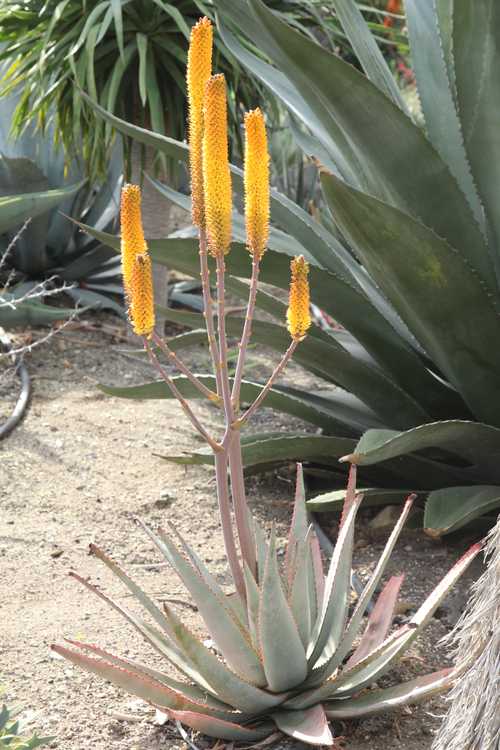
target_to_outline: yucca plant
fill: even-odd
[[[269,161],[263,113],[258,109],[245,114],[245,210],[247,246],[251,257],[252,275],[245,323],[232,388],[228,376],[225,319],[225,260],[231,256],[231,180],[228,160],[225,81],[222,75],[211,75],[212,27],[205,17],[193,29],[188,68],[192,215],[199,232],[199,255],[209,344],[214,366],[214,391],[196,377],[156,333],[149,250],[141,226],[139,186],[126,185],[122,193],[121,236],[123,274],[132,325],[162,379],[160,385],[171,390],[193,425],[213,451],[221,526],[234,591],[224,591],[189,544],[172,527],[171,534],[142,527],[187,588],[219,653],[215,653],[191,633],[169,605],[160,610],[139,586],[95,544],[89,550],[107,566],[144,608],[155,625],[129,612],[82,576],[70,575],[120,613],[166,661],[186,678],[184,682],[156,669],[111,654],[94,645],[70,640],[73,649],[57,645],[52,649],[75,664],[102,677],[164,710],[170,718],[218,739],[254,742],[281,732],[311,744],[334,745],[329,719],[363,716],[425,698],[450,686],[459,673],[453,667],[385,689],[366,689],[387,672],[420,633],[447,592],[482,547],[477,543],[458,561],[407,624],[390,633],[402,576],[392,576],[382,589],[361,638],[357,641],[367,606],[380,581],[414,498],[410,496],[377,564],[351,614],[349,596],[355,518],[363,496],[356,493],[356,466],[352,466],[336,545],[325,577],[318,540],[307,516],[302,470],[298,467],[295,508],[283,565],[279,562],[275,529],[269,539],[252,517],[246,503],[240,444],[240,428],[252,417],[310,328],[308,265],[302,255],[292,260],[287,322],[291,342],[261,393],[247,409],[240,411],[240,388],[251,329],[261,261],[265,265],[269,218]],[[202,396],[217,405],[223,416],[222,438],[214,437],[205,428],[157,358],[160,350],[174,363]],[[215,304],[210,295],[209,254],[216,263],[217,295]],[[213,317],[214,303],[218,309],[217,332]]]
[[[411,119],[401,94],[353,0],[335,0],[334,5],[367,76],[288,26],[259,0],[220,0],[217,5],[222,39],[235,56],[278,96],[292,115],[300,146],[321,165],[323,194],[332,211],[313,218],[282,195],[272,191],[270,213],[277,229],[271,235],[262,280],[283,288],[288,253],[302,252],[311,264],[312,300],[343,328],[328,333],[314,329],[294,359],[326,383],[318,392],[278,385],[266,403],[322,427],[324,435],[264,436],[248,438],[243,459],[250,469],[266,468],[286,459],[312,460],[334,485],[343,486],[337,458],[348,455],[361,465],[366,502],[403,502],[407,488],[428,496],[424,524],[435,536],[455,530],[500,505],[500,415],[497,394],[500,377],[500,357],[496,343],[500,332],[498,213],[496,197],[498,154],[496,77],[499,61],[497,4],[409,2],[405,3],[413,64],[425,121],[425,130]],[[154,259],[196,275],[196,242],[175,238],[150,244]],[[183,161],[188,157],[183,145],[118,122],[100,109],[101,115],[129,134]],[[241,295],[241,278],[248,278],[243,245],[235,245],[227,264],[230,288]],[[254,327],[255,340],[272,347],[281,347],[284,334],[281,326],[258,322]],[[177,345],[200,342],[201,317],[172,311],[170,317],[197,330]],[[164,397],[155,384],[117,392],[131,398]],[[256,305],[278,317],[282,306],[270,294],[261,294]],[[314,503],[314,510],[339,508],[343,499],[334,493]],[[199,454],[178,460],[208,462],[210,456]],[[234,239],[242,241],[240,220],[234,226]],[[236,191],[243,190],[237,169],[233,170]],[[252,53],[255,44],[271,63]],[[233,320],[230,324],[237,335],[242,323]],[[253,41],[246,46],[241,43],[241,33]]]

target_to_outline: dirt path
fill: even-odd
[[[216,502],[211,471],[200,467],[188,468],[170,465],[153,455],[191,449],[196,441],[177,404],[170,402],[138,402],[106,398],[95,388],[97,382],[129,384],[152,379],[148,367],[131,362],[116,351],[111,340],[98,333],[66,332],[32,355],[29,365],[36,393],[27,419],[0,448],[0,667],[6,702],[24,706],[32,726],[42,733],[56,735],[51,747],[67,750],[153,750],[185,746],[173,727],[154,725],[155,713],[147,705],[51,656],[49,644],[66,636],[94,642],[112,651],[154,664],[157,659],[117,615],[66,575],[71,568],[92,579],[129,607],[130,601],[96,560],[87,555],[88,543],[95,541],[129,569],[154,598],[178,600],[176,606],[193,628],[198,626],[187,596],[173,574],[165,567],[151,565],[160,559],[132,519],[137,515],[150,524],[172,520],[218,576],[224,582],[223,548],[216,513]],[[436,700],[426,706],[377,719],[335,725],[338,734],[346,736],[350,750],[381,749],[429,750],[443,701]],[[460,553],[460,548],[433,543],[420,532],[408,532],[404,536],[390,572],[408,570],[403,597],[413,608]],[[292,474],[288,470],[249,481],[249,496],[253,509],[267,524],[276,517],[283,537],[291,490]],[[449,606],[432,622],[425,640],[419,642],[397,673],[406,678],[443,663],[444,656],[435,645],[459,610],[467,585],[463,583]],[[355,558],[362,576],[372,566],[384,540],[370,537],[362,516]],[[289,429],[289,421],[273,416],[274,429]],[[210,423],[215,418],[209,409],[200,412]]]

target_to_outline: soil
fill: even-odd
[[[73,569],[97,583],[126,606],[134,605],[103,565],[86,553],[92,540],[117,559],[156,600],[168,599],[191,627],[203,634],[188,597],[173,573],[162,564],[147,537],[132,522],[136,515],[152,526],[172,521],[223,583],[226,579],[222,541],[217,518],[213,471],[207,467],[185,467],[164,462],[157,454],[178,454],[200,446],[178,405],[171,401],[136,401],[105,397],[96,385],[145,383],[153,377],[150,367],[123,354],[125,328],[113,317],[103,315],[92,318],[90,327],[67,328],[28,358],[35,391],[26,419],[0,447],[1,482],[0,491],[0,663],[5,702],[22,707],[30,729],[54,737],[49,747],[65,750],[154,750],[188,747],[173,724],[160,725],[154,709],[72,666],[49,651],[50,644],[74,637],[155,666],[158,661],[120,616],[66,574]],[[334,730],[350,750],[429,750],[446,703],[440,697],[425,705],[357,722],[335,723]],[[388,573],[407,572],[402,594],[406,615],[412,612],[462,552],[468,540],[436,542],[427,538],[420,530],[404,531]],[[480,573],[480,562],[473,567],[390,678],[407,679],[447,663],[446,653],[438,643],[460,615],[471,580]],[[268,529],[274,519],[282,541],[290,515],[293,473],[291,467],[247,480],[251,508]],[[388,532],[376,533],[370,524],[371,515],[367,510],[359,517],[354,566],[362,579],[372,569]],[[260,427],[287,430],[302,425],[263,408]],[[251,377],[261,377],[275,358],[264,350],[251,352]],[[210,427],[215,425],[214,409],[196,404],[195,411]],[[307,375],[293,364],[286,376],[289,382],[307,382]],[[200,349],[187,357],[202,370],[206,354]],[[337,519],[322,517],[325,529],[334,538]],[[211,747],[214,743],[198,736],[193,738],[198,747]],[[11,403],[6,393],[5,412]]]

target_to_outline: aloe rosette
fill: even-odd
[[[91,544],[90,551],[105,564],[145,609],[153,624],[136,616],[80,575],[71,575],[122,615],[164,659],[184,677],[183,681],[140,663],[118,657],[94,645],[70,640],[71,649],[55,644],[52,649],[75,664],[158,707],[172,719],[215,738],[254,742],[280,731],[309,744],[334,745],[334,737],[329,720],[362,717],[421,700],[450,687],[459,673],[451,667],[386,688],[372,688],[416,639],[455,582],[478,553],[482,545],[476,544],[456,563],[407,623],[392,631],[393,617],[403,576],[390,576],[381,590],[360,637],[367,606],[378,587],[414,499],[409,497],[374,569],[351,611],[350,585],[355,519],[363,496],[355,493],[355,470],[351,474],[335,548],[325,576],[320,549],[313,527],[308,524],[302,470],[299,464],[294,511],[284,561],[280,566],[275,530],[268,540],[262,529],[253,521],[257,577],[245,566],[245,592],[226,594],[193,550],[174,529],[171,534],[143,528],[192,596],[218,652],[196,638],[168,604],[161,610],[127,574],[97,546]]]

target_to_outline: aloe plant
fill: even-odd
[[[498,105],[494,92],[498,48],[497,6],[492,1],[475,10],[468,4],[406,2],[409,38],[426,129],[412,120],[399,90],[353,0],[336,0],[334,4],[366,76],[290,27],[259,0],[220,0],[218,22],[222,39],[234,55],[269,87],[289,110],[300,147],[321,164],[323,195],[331,210],[313,218],[280,193],[272,191],[271,215],[274,226],[261,279],[283,289],[288,253],[302,252],[311,264],[312,301],[332,316],[343,328],[329,333],[314,328],[294,359],[326,383],[318,393],[284,386],[275,387],[268,404],[297,415],[323,429],[322,436],[248,438],[248,469],[272,467],[271,445],[279,460],[308,458],[339,487],[343,486],[337,460],[347,454],[361,466],[368,502],[401,501],[409,487],[427,497],[424,524],[435,536],[452,531],[499,506],[500,407],[496,396],[500,374],[498,347],[500,294],[497,273],[500,263],[497,237],[498,211],[495,197],[498,143],[495,124]],[[196,272],[196,242],[189,238],[173,238],[150,243],[153,258],[194,276]],[[96,108],[99,114],[127,134],[184,162],[188,155],[184,145],[127,124]],[[245,267],[241,218],[236,218],[232,229],[236,242],[227,264],[231,291],[241,294],[250,271]],[[196,329],[178,341],[178,347],[198,344],[202,318],[171,310],[170,318]],[[256,323],[255,339],[272,347],[281,347],[284,333],[280,324]],[[261,293],[256,305],[279,318],[283,308],[272,295]],[[164,397],[154,384],[119,393],[133,398]],[[314,510],[339,508],[343,498],[330,494],[314,503]],[[265,61],[240,40],[244,33],[271,61]],[[233,183],[237,194],[242,192],[241,174],[233,167]],[[209,462],[211,457],[199,453],[186,461]],[[176,194],[164,185],[162,189],[172,199]],[[177,195],[178,203],[187,205],[186,196]],[[102,238],[117,248],[116,238]]]
[[[279,563],[275,533],[267,540],[263,531],[255,522],[257,572],[254,576],[245,563],[245,594],[226,595],[191,547],[175,532],[153,531],[143,525],[147,534],[189,591],[216,646],[217,654],[196,638],[167,603],[161,610],[119,565],[94,544],[89,551],[110,569],[154,621],[153,626],[109,597],[84,577],[72,572],[72,577],[118,612],[139,632],[151,648],[186,679],[180,680],[158,669],[112,654],[95,645],[70,639],[67,646],[53,645],[53,650],[82,668],[147,701],[191,728],[221,739],[255,742],[280,731],[308,744],[334,745],[334,736],[328,720],[360,718],[424,700],[451,687],[460,672],[451,667],[385,688],[370,687],[386,674],[421,633],[448,591],[481,549],[476,544],[455,565],[405,625],[391,629],[403,576],[391,576],[385,583],[365,624],[363,620],[369,602],[379,583],[413,501],[409,498],[380,558],[349,617],[349,590],[355,517],[363,496],[356,494],[353,471],[336,544],[326,576],[313,527],[308,522],[302,473],[299,465],[294,513],[283,567]]]

